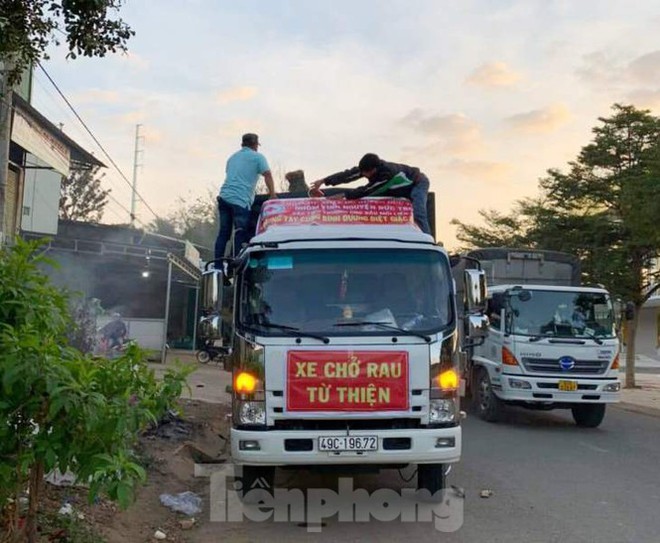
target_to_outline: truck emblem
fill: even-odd
[[[575,366],[575,359],[572,357],[568,356],[564,356],[559,359],[559,363],[560,367],[563,371],[568,371],[572,370]]]

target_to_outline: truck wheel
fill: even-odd
[[[447,467],[443,464],[418,464],[417,481],[417,489],[428,491],[433,501],[442,501],[442,494],[435,495],[446,488],[446,479]]]
[[[208,351],[204,350],[199,350],[196,355],[196,358],[199,363],[203,364],[207,364],[210,360],[210,355]]]
[[[240,483],[238,490],[239,497],[244,503],[255,504],[260,502],[266,494],[273,495],[274,483],[275,467],[254,466],[244,465],[242,466],[236,466],[235,477],[236,481]]]
[[[488,371],[484,368],[479,368],[474,379],[473,402],[477,415],[483,420],[489,422],[497,422],[500,418],[502,406],[501,401],[493,391]]]
[[[577,426],[591,428],[595,428],[599,426],[604,419],[606,408],[606,404],[585,404],[583,405],[574,405],[572,408],[572,415]]]

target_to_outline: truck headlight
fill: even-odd
[[[509,386],[513,389],[532,389],[531,384],[527,381],[519,379],[511,378],[509,378],[508,381],[509,382]]]
[[[240,401],[238,409],[238,423],[242,425],[266,425],[266,417],[265,402],[261,401]]]
[[[619,392],[621,387],[621,383],[619,382],[613,382],[615,383],[610,383],[604,386],[603,391],[606,392]]]
[[[429,402],[429,423],[433,424],[438,423],[449,423],[457,420],[457,415],[456,402],[452,399],[436,399]]]

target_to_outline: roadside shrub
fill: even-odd
[[[133,345],[120,357],[110,360],[86,355],[67,345],[67,333],[71,328],[67,298],[53,286],[39,268],[52,263],[39,252],[40,243],[19,241],[16,246],[0,251],[0,468],[0,507],[3,511],[4,526],[0,528],[0,541],[36,541],[37,517],[45,474],[57,469],[63,473],[71,470],[81,482],[89,485],[90,501],[102,492],[125,508],[133,500],[136,484],[145,480],[145,471],[138,463],[134,449],[139,433],[158,420],[167,410],[172,408],[181,393],[190,370],[169,370],[162,381],[158,381],[146,362],[146,353]],[[28,511],[21,511],[17,499],[28,491]]]

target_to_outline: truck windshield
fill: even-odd
[[[264,251],[250,254],[244,273],[239,276],[239,325],[257,330],[260,335],[283,336],[282,327],[291,327],[301,332],[335,336],[350,335],[393,335],[392,329],[379,324],[384,324],[410,331],[430,333],[438,331],[453,323],[451,280],[448,262],[443,254],[434,250],[382,249],[326,249],[318,250]],[[341,323],[355,323],[356,325],[336,326]]]
[[[614,310],[608,294],[595,292],[573,292],[525,289],[532,295],[528,298],[513,293],[509,298],[510,314],[510,329],[515,334],[534,336],[576,337],[583,338],[610,338],[615,336]]]

